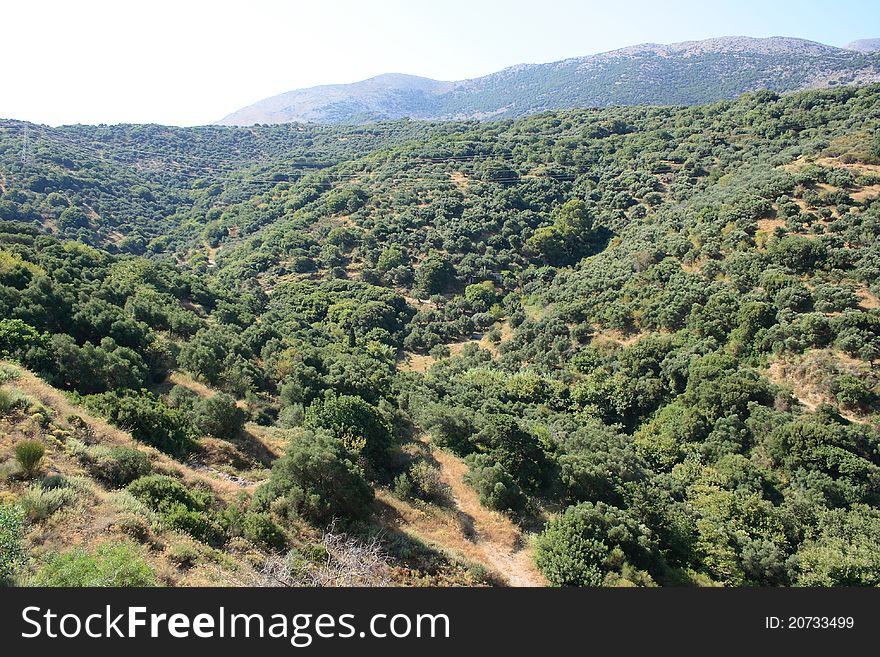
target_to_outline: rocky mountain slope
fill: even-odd
[[[292,91],[263,100],[229,115],[217,123],[225,125],[302,122],[333,123],[362,123],[408,117],[416,119],[469,119],[510,118],[548,110],[590,106],[631,105],[690,105],[737,97],[741,93],[765,88],[778,92],[880,82],[880,59],[874,39],[858,41],[843,49],[801,39],[782,37],[761,38],[724,37],[671,44],[642,44],[600,54],[549,63],[517,65],[483,77],[448,83],[410,75],[388,74],[351,84],[330,85]]]

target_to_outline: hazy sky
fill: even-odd
[[[663,43],[725,35],[796,36],[840,46],[858,38],[880,37],[880,0],[791,1],[765,0],[718,1],[536,0],[332,1],[228,0],[75,1],[3,0],[0,10],[2,67],[0,75],[0,117],[24,119],[48,124],[142,122],[189,125],[210,123],[247,104],[291,89],[329,83],[352,82],[386,72],[402,72],[449,80],[480,76],[516,63],[552,61],[650,41]]]

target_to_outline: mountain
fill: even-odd
[[[416,76],[392,73],[379,76],[351,84],[326,85],[287,92],[261,101],[237,111],[218,123],[228,125],[248,125],[260,123],[321,122],[341,123],[346,122],[366,122],[390,118],[400,118],[413,113],[429,115],[436,108],[436,99],[455,88],[455,83],[438,81]]]
[[[880,38],[870,38],[868,39],[864,39],[853,41],[845,46],[846,49],[862,52],[875,52],[880,51]]]
[[[844,49],[802,39],[779,37],[762,38],[724,37],[671,44],[642,44],[595,55],[542,64],[521,64],[486,76],[452,83],[403,74],[386,74],[352,84],[330,85],[292,91],[260,101],[230,114],[217,123],[224,125],[244,125],[298,122],[357,123],[404,118],[448,120],[465,119],[511,118],[548,110],[590,106],[631,105],[690,105],[734,98],[744,92],[762,89],[784,92],[880,81],[880,59],[876,40],[858,40]]]

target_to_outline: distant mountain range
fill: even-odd
[[[359,123],[404,118],[440,120],[510,118],[547,110],[584,106],[701,104],[764,88],[780,92],[880,82],[880,39],[859,40],[840,48],[798,38],[724,37],[671,44],[643,44],[594,55],[544,64],[517,65],[483,77],[451,82],[393,73],[350,84],[328,85],[296,90],[265,99],[230,114],[216,123],[224,125],[243,125],[300,122],[333,123]]]

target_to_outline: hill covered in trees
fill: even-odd
[[[48,127],[7,121],[0,128],[0,537],[5,547],[0,576],[17,583],[322,583],[629,585],[877,585],[880,581],[880,443],[877,364],[880,356],[880,85],[788,94],[762,91],[704,106],[579,109],[493,122],[389,122],[370,125],[174,128],[155,126]],[[131,564],[122,581],[107,579],[118,563]]]
[[[514,118],[542,111],[591,106],[636,105],[691,105],[733,98],[745,92],[766,89],[778,92],[880,82],[880,60],[874,39],[860,40],[843,49],[801,39],[778,37],[765,38],[727,37],[670,44],[643,44],[599,54],[550,63],[518,65],[478,78],[453,82],[443,82],[409,75],[387,74],[352,84],[330,85],[292,91],[263,100],[230,114],[218,123],[228,125],[272,124],[293,122],[356,123],[403,118],[443,120]]]

